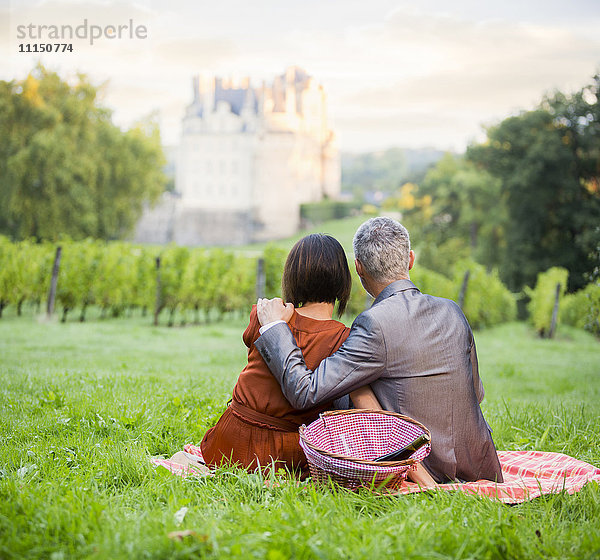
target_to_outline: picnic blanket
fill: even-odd
[[[195,446],[191,444],[184,445],[184,453],[178,452],[170,458],[166,459],[159,457],[151,457],[150,460],[155,465],[164,467],[172,473],[183,478],[190,476],[212,476],[213,472],[205,466],[204,461],[200,447]],[[195,456],[198,461],[193,461]]]
[[[474,482],[443,484],[437,486],[436,490],[460,491],[469,494],[488,497],[508,504],[521,503],[545,494],[559,493],[563,490],[570,494],[580,491],[584,485],[591,481],[600,482],[600,469],[582,461],[561,453],[536,451],[499,451],[498,455],[501,465],[504,482],[499,484],[484,479]],[[417,484],[407,481],[394,494],[406,494],[424,491]]]
[[[499,451],[498,456],[501,464],[504,482],[500,483],[484,480],[473,482],[442,484],[433,489],[423,489],[418,484],[407,481],[399,488],[387,495],[400,495],[426,491],[459,491],[472,495],[483,496],[509,504],[520,503],[533,499],[541,495],[557,493],[564,491],[570,494],[578,492],[589,482],[594,481],[600,484],[600,469],[589,464],[561,453],[536,451]],[[212,474],[205,466],[202,470],[200,462],[196,468],[193,459],[189,460],[190,456],[194,456],[203,461],[200,448],[187,444],[184,448],[190,463],[184,464],[169,459],[151,458],[153,463],[164,467],[174,474],[181,476],[204,476]]]

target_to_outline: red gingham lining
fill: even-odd
[[[377,485],[392,476],[405,476],[410,465],[405,464],[396,466],[368,465],[348,460],[329,457],[307,445],[306,441],[324,451],[364,460],[370,460],[405,446],[425,431],[420,426],[393,415],[375,412],[358,412],[350,414],[323,415],[304,429],[300,442],[311,467],[320,469],[330,474],[347,479],[347,486],[352,488],[365,483],[369,484],[373,482]],[[410,459],[419,462],[429,454],[430,446],[426,445],[419,449]]]

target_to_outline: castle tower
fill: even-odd
[[[192,80],[192,101],[185,111],[175,184],[177,194],[170,208],[172,238],[176,243],[187,245],[232,245],[292,236],[299,227],[300,203],[319,201],[323,196],[336,197],[340,191],[339,154],[333,133],[327,125],[324,89],[302,69],[292,66],[268,84],[264,82],[260,87],[253,87],[248,77],[236,83],[232,80],[195,76]]]

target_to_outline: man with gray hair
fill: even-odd
[[[302,409],[343,396],[358,388],[369,384],[383,408],[410,416],[427,426],[432,434],[431,453],[422,463],[437,482],[487,480],[502,482],[501,468],[490,432],[479,405],[485,393],[479,376],[473,333],[459,306],[449,300],[421,293],[410,280],[409,271],[413,266],[415,255],[411,249],[408,231],[395,220],[380,217],[368,220],[359,227],[353,241],[356,269],[364,288],[375,300],[372,306],[357,317],[345,342],[336,353],[326,359],[313,371],[309,370],[286,322],[291,317],[292,307],[278,298],[258,301],[257,308],[262,336],[254,343],[283,389],[284,395],[295,408]]]

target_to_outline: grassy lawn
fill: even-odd
[[[236,249],[252,252],[262,252],[267,245],[274,245],[287,250],[291,249],[294,243],[303,237],[311,233],[325,233],[334,236],[342,245],[347,253],[353,254],[352,240],[355,233],[359,226],[370,217],[369,216],[359,215],[324,222],[312,228],[302,231],[291,237],[266,243],[258,243],[250,244]]]
[[[271,560],[290,558],[597,558],[600,554],[600,487],[590,483],[580,494],[548,496],[514,507],[456,493],[378,498],[366,492],[327,491],[285,483],[278,487],[265,487],[260,476],[229,468],[211,480],[181,480],[148,463],[148,455],[173,453],[189,442],[198,442],[222,411],[246,356],[240,336],[246,321],[232,319],[225,323],[185,328],[154,328],[142,317],[85,323],[40,323],[31,315],[18,318],[9,313],[0,323],[0,558],[263,558]],[[561,327],[555,341],[538,340],[525,324],[511,324],[475,333],[485,393],[484,410],[499,449],[536,449],[563,452],[600,466],[600,347],[598,341],[583,332]],[[190,529],[196,533],[180,542],[167,538],[169,531]]]

